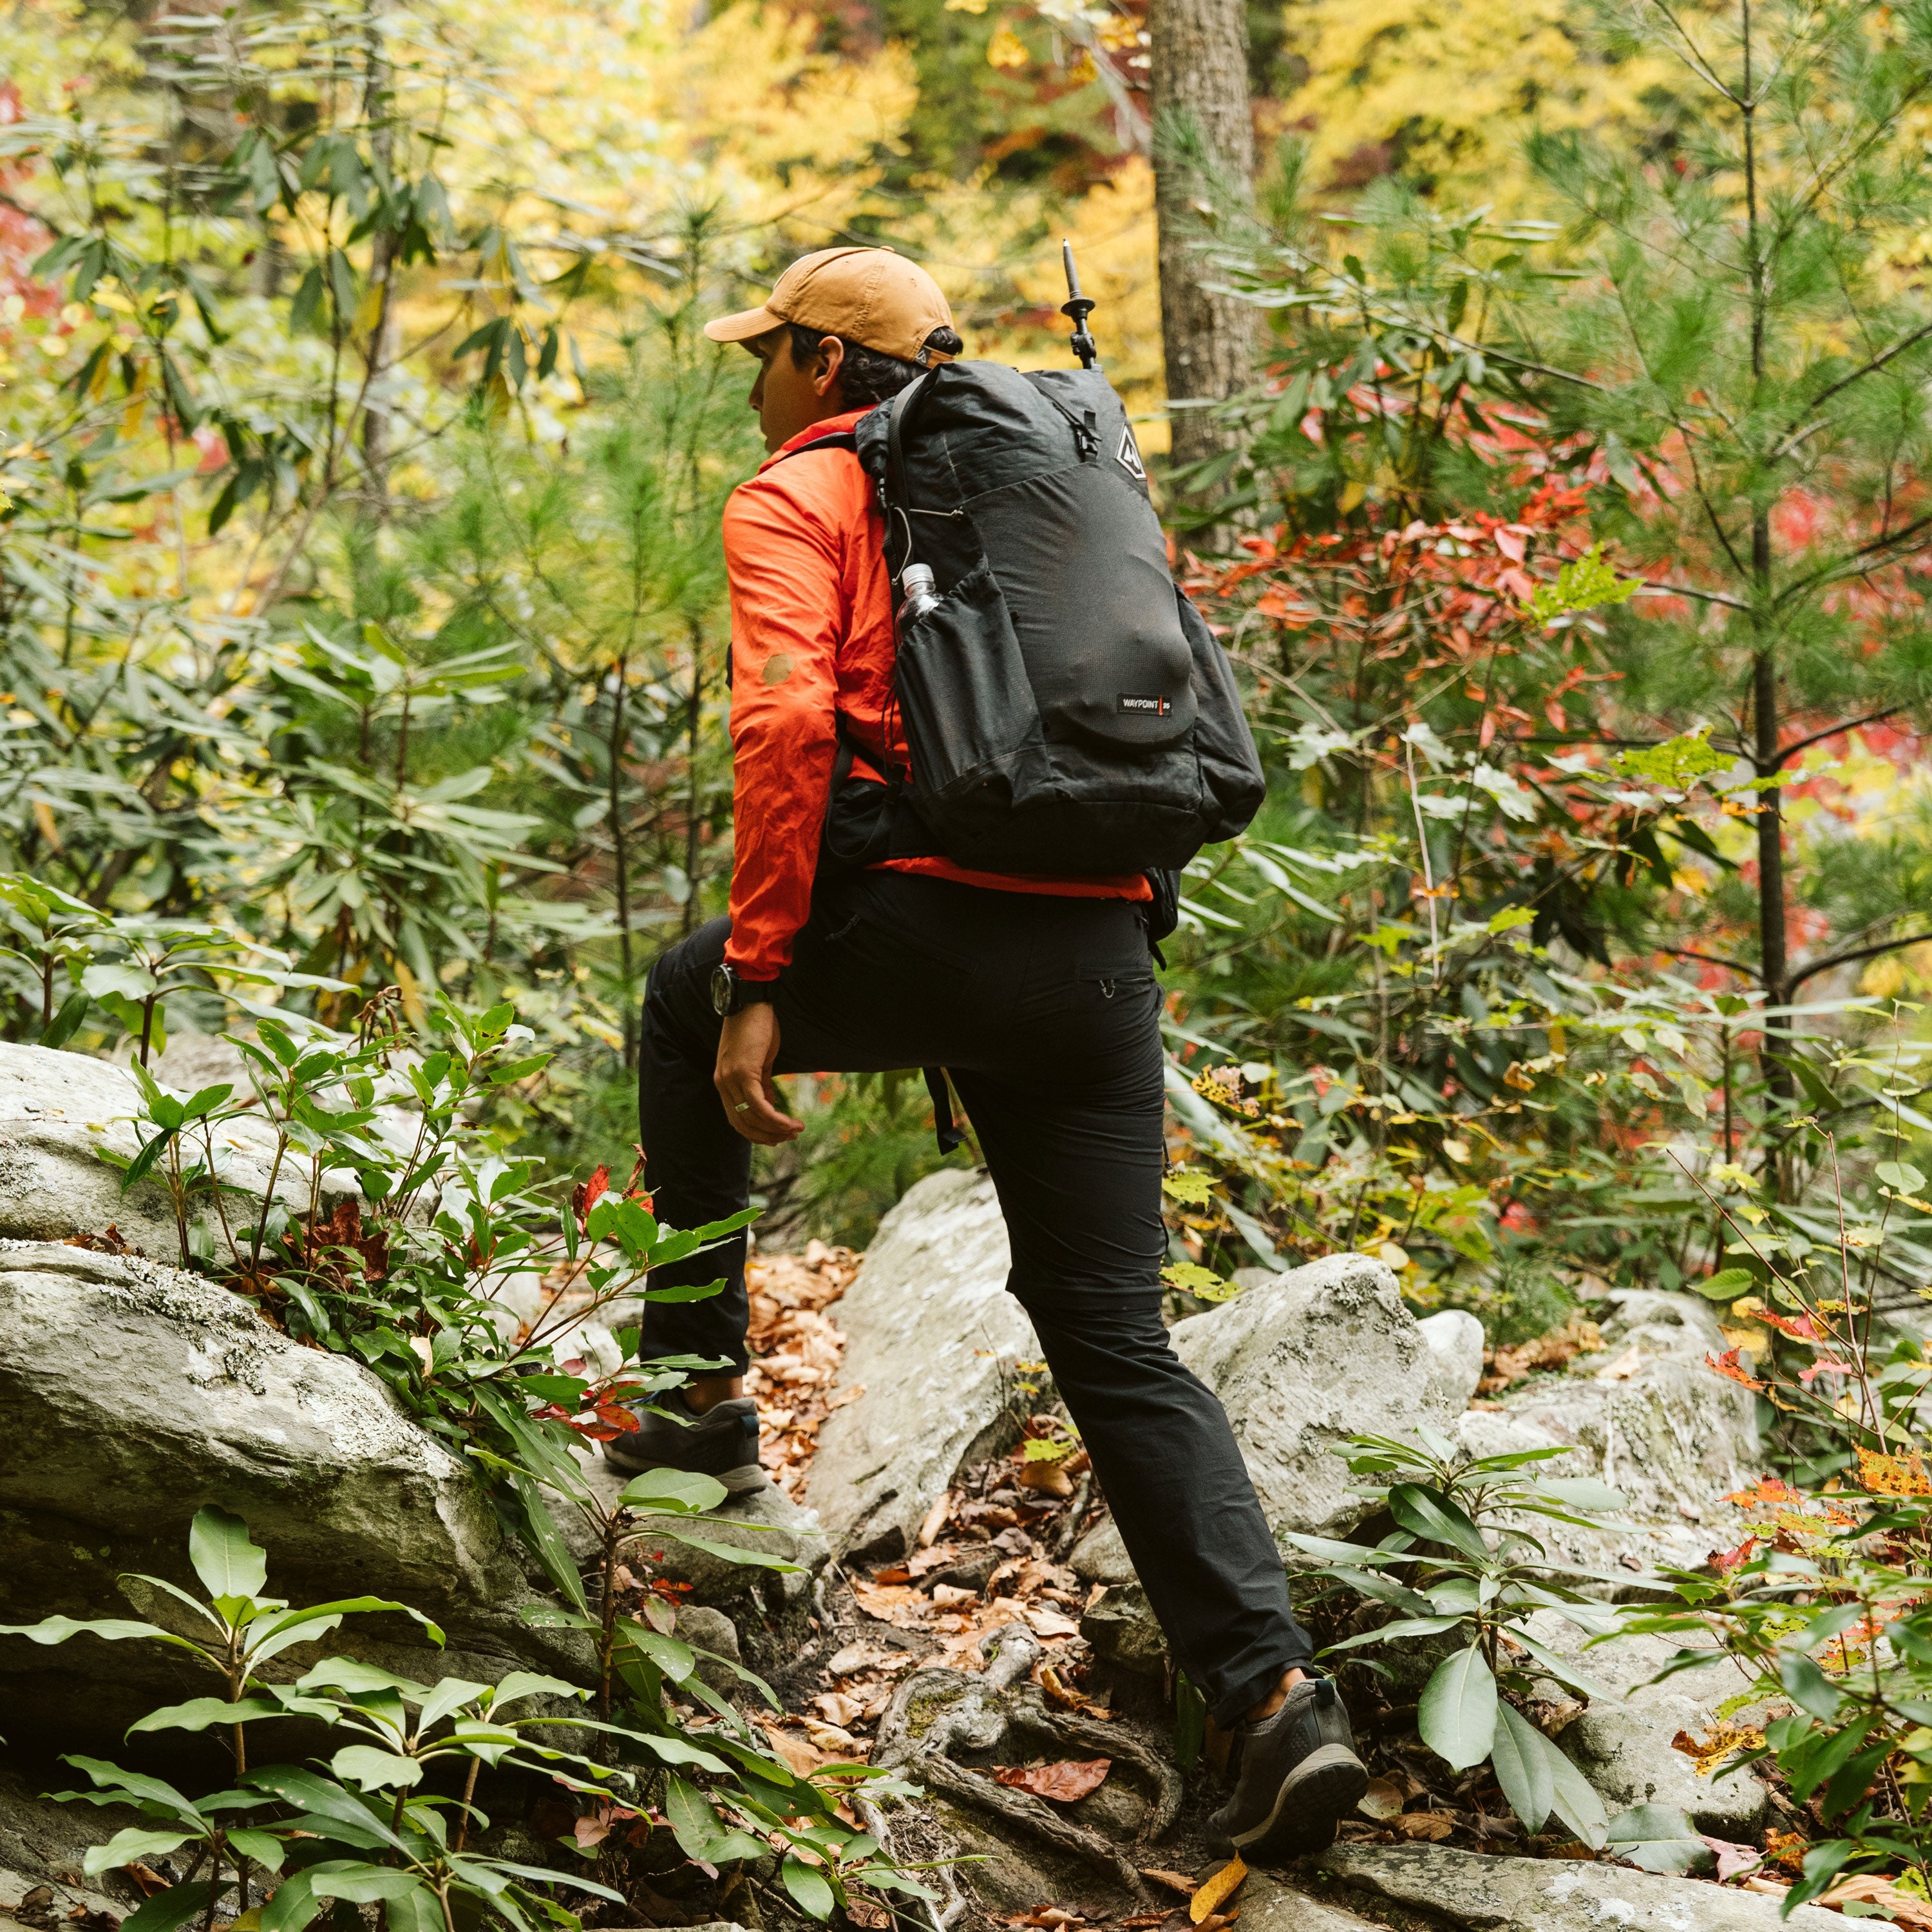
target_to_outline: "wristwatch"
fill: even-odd
[[[710,982],[711,998],[715,1012],[722,1018],[734,1015],[751,1004],[772,1000],[778,982],[745,980],[729,963],[722,963],[714,968]]]

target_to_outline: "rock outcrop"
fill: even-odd
[[[1037,1357],[1038,1344],[1024,1312],[1004,1287],[1010,1264],[1006,1230],[989,1178],[950,1169],[930,1176],[912,1188],[882,1222],[859,1274],[839,1301],[836,1314],[847,1337],[838,1386],[865,1394],[832,1413],[823,1425],[807,1494],[834,1550],[856,1556],[904,1554],[964,1461],[991,1450],[1018,1413],[1039,1406],[1018,1384],[1041,1379],[1017,1366]]]
[[[140,1146],[133,1123],[140,1108],[140,1089],[128,1070],[81,1054],[0,1042],[0,1237],[46,1242],[104,1232],[112,1223],[133,1249],[163,1263],[178,1261],[182,1250],[173,1210],[166,1190],[152,1177],[122,1193],[121,1171],[100,1156],[104,1150],[130,1160]],[[237,1196],[259,1200],[267,1187],[275,1145],[272,1130],[259,1120],[242,1119],[226,1123],[214,1132],[230,1162],[227,1176]],[[306,1174],[286,1162],[275,1192],[292,1210],[307,1205]],[[354,1192],[353,1177],[344,1173],[326,1178],[328,1199]],[[205,1196],[190,1214],[190,1226],[212,1218]]]
[[[1844,1932],[1841,1914],[1805,1906],[1782,1918],[1778,1897],[1594,1862],[1490,1856],[1435,1846],[1337,1845],[1306,1863],[1378,1899],[1428,1914],[1428,1923],[1491,1932]]]
[[[269,1588],[298,1605],[368,1593],[408,1604],[445,1628],[448,1651],[435,1652],[405,1618],[351,1616],[328,1640],[333,1649],[382,1659],[411,1675],[494,1678],[511,1667],[568,1670],[583,1640],[568,1633],[531,1629],[518,1612],[536,1601],[520,1556],[464,1463],[401,1412],[381,1381],[352,1359],[299,1346],[263,1323],[246,1301],[178,1271],[52,1244],[0,1248],[0,1624],[28,1624],[56,1613],[85,1619],[128,1614],[118,1576],[142,1571],[191,1586],[184,1558],[188,1523],[198,1506],[216,1503],[242,1516],[268,1554]],[[64,1750],[107,1745],[146,1709],[206,1689],[179,1654],[150,1645],[82,1636],[51,1648],[0,1636],[0,1727],[14,1744],[56,1736]],[[277,1660],[295,1676],[314,1654],[304,1648]],[[166,1600],[150,1591],[139,1608],[150,1616]]]
[[[1572,1453],[1546,1466],[1551,1474],[1598,1476],[1625,1495],[1629,1532],[1611,1537],[1539,1522],[1536,1532],[1552,1551],[1588,1570],[1629,1570],[1701,1563],[1732,1514],[1720,1498],[1754,1481],[1761,1472],[1755,1400],[1749,1390],[1712,1372],[1704,1358],[1727,1346],[1708,1304],[1692,1294],[1616,1289],[1604,1298],[1600,1322],[1604,1349],[1574,1358],[1562,1376],[1541,1376],[1505,1397],[1501,1411],[1470,1411],[1457,1424],[1462,1439],[1479,1454],[1561,1445]]]
[[[1354,1254],[1334,1256],[1279,1276],[1244,1270],[1242,1294],[1220,1307],[1183,1319],[1171,1331],[1176,1353],[1222,1400],[1272,1528],[1334,1536],[1346,1534],[1364,1513],[1345,1462],[1331,1451],[1354,1433],[1411,1436],[1418,1420],[1448,1432],[1469,1399],[1481,1370],[1480,1327],[1472,1317],[1453,1312],[1419,1323],[1403,1306],[1394,1277],[1380,1261]],[[1134,1580],[1124,1546],[1110,1521],[1090,1534],[1073,1552],[1073,1565],[1084,1580],[1118,1586]]]

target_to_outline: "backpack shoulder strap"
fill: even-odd
[[[776,460],[782,460],[800,454],[829,449],[841,449],[857,454],[856,436],[850,430],[830,434],[792,448],[779,452]]]

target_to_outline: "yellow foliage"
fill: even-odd
[[[674,12],[598,0],[572,0],[536,8],[509,0],[443,0],[448,19],[495,86],[467,90],[454,112],[449,184],[454,200],[485,200],[507,230],[544,226],[568,234],[652,236],[686,205],[711,209],[715,225],[748,241],[773,224],[801,246],[820,246],[862,212],[878,176],[876,155],[896,146],[917,100],[911,62],[903,50],[890,46],[862,59],[838,59],[814,50],[816,23],[808,14],[744,1],[687,32]]]
[[[1762,1731],[1755,1727],[1724,1720],[1714,1722],[1706,1735],[1699,1738],[1681,1729],[1672,1739],[1672,1749],[1690,1758],[1698,1777],[1709,1778],[1723,1762],[1743,1752],[1762,1749],[1766,1743]]]
[[[1037,225],[1042,239],[1011,269],[1005,302],[987,286],[997,279],[992,268],[964,274],[934,265],[970,332],[968,353],[1031,369],[1067,365],[1070,324],[1057,313],[1066,298],[1059,244],[1063,236],[1074,243],[1084,290],[1098,303],[1092,322],[1106,371],[1135,416],[1154,416],[1136,426],[1143,452],[1158,454],[1167,447],[1167,425],[1157,415],[1165,398],[1151,165],[1136,155],[1064,211],[1028,198],[1000,214],[975,189],[940,198],[934,214],[949,227],[953,245],[944,252],[995,264],[1010,248],[1008,235]],[[971,328],[974,308],[987,319]]]
[[[997,29],[988,41],[986,52],[987,62],[997,68],[1017,69],[1029,64],[1031,57],[1025,44],[1010,28],[1002,26]]]
[[[1915,1450],[1905,1457],[1876,1453],[1861,1448],[1856,1450],[1861,1490],[1869,1496],[1922,1496],[1932,1492],[1932,1484],[1918,1452]]]
[[[1408,178],[1431,183],[1435,198],[1447,208],[1490,203],[1506,215],[1540,207],[1539,192],[1522,157],[1522,140],[1531,129],[1594,128],[1614,142],[1653,123],[1645,96],[1678,85],[1680,70],[1655,51],[1619,62],[1608,58],[1590,34],[1586,0],[1467,0],[1447,8],[1430,0],[1310,0],[1287,9],[1288,50],[1305,61],[1310,79],[1282,107],[1282,126],[1312,122],[1313,180],[1322,188],[1353,188],[1395,166]]]

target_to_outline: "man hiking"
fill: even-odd
[[[1011,1239],[1010,1289],[1025,1309],[1177,1661],[1243,1747],[1238,1788],[1214,1822],[1223,1845],[1267,1858],[1324,1847],[1366,1784],[1333,1683],[1307,1674],[1311,1646],[1292,1618],[1284,1570],[1222,1407],[1172,1352],[1162,1320],[1163,1073],[1144,875],[1047,877],[974,870],[930,852],[853,868],[820,864],[835,778],[874,785],[908,762],[895,694],[895,626],[884,520],[851,434],[868,411],[962,352],[945,297],[928,274],[888,250],[838,248],[794,262],[760,308],[710,322],[712,340],[743,344],[760,365],[750,395],[770,457],[730,499],[722,523],[731,604],[736,844],[729,910],[656,961],[643,1004],[639,1109],[646,1184],[665,1222],[687,1228],[742,1210],[748,1199],[751,1150],[796,1136],[775,1075],[946,1067],[984,1150]],[[761,1486],[755,1406],[746,1396],[746,1244],[744,1236],[653,1274],[654,1287],[725,1279],[716,1298],[647,1307],[640,1355],[720,1358],[730,1364],[670,1397],[605,1452],[622,1468],[695,1468],[740,1491]],[[1145,502],[1138,458],[1124,440],[1120,459]],[[1082,452],[1100,439],[1088,410]]]

